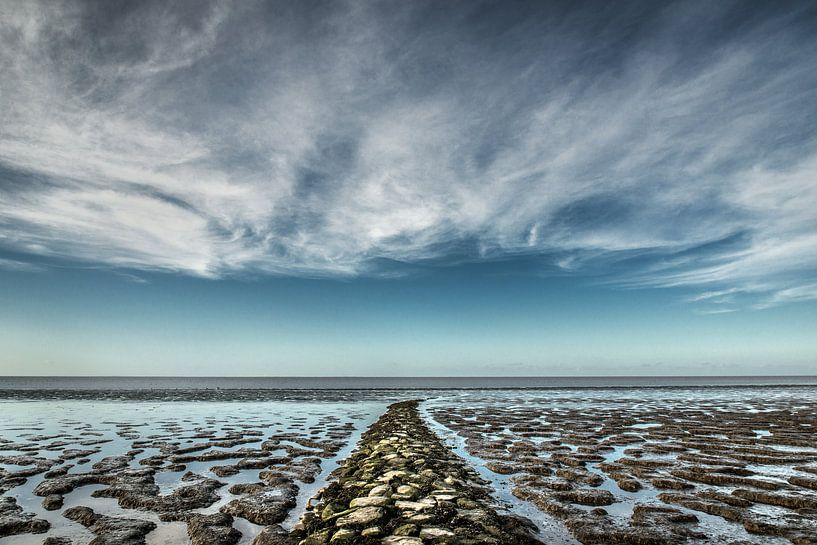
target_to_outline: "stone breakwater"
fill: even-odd
[[[416,401],[395,403],[362,437],[357,449],[333,475],[334,480],[315,497],[300,522],[288,537],[276,532],[262,534],[256,542],[266,545],[289,543],[304,545],[341,544],[421,545],[431,543],[466,545],[508,545],[541,544],[534,536],[532,523],[523,519],[497,513],[485,482],[457,456],[427,427],[418,414]]]

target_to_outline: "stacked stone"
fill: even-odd
[[[416,400],[394,404],[363,436],[358,448],[334,475],[336,479],[319,494],[287,541],[304,545],[344,544],[420,545],[431,543],[458,545],[519,545],[540,543],[533,535],[533,526],[529,521],[497,513],[491,506],[491,498],[483,480],[437,438],[418,415]]]

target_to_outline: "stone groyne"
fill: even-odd
[[[269,543],[291,543],[303,545],[344,544],[421,545],[431,543],[443,543],[453,545],[529,545],[542,543],[534,537],[532,524],[528,521],[497,512],[485,482],[444,444],[423,422],[417,411],[418,401],[407,401],[391,405],[386,413],[364,433],[356,450],[333,475],[333,481],[314,498],[300,522],[289,536],[269,535]]]

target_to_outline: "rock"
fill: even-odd
[[[404,519],[413,524],[424,524],[430,521],[434,518],[436,518],[432,515],[427,513],[420,513],[407,517],[409,518]]]
[[[419,537],[424,540],[436,540],[453,537],[454,533],[449,530],[442,528],[433,528],[429,527],[427,528],[423,528],[420,530]]]
[[[382,545],[422,545],[423,543],[422,539],[416,537],[404,536],[397,536],[393,535],[387,537],[382,540]]]
[[[615,502],[615,498],[613,494],[606,490],[584,489],[580,489],[557,493],[555,497],[561,501],[592,506],[601,506],[610,505]]]
[[[368,493],[369,496],[386,496],[391,492],[391,488],[387,485],[383,484],[384,485],[378,485],[373,487]]]
[[[415,498],[419,494],[419,490],[415,487],[411,485],[402,485],[398,486],[396,492],[401,495],[406,497],[406,499],[411,499]]]
[[[388,545],[416,545],[425,542],[446,542],[461,545],[542,545],[532,535],[532,528],[506,515],[500,515],[489,506],[491,499],[487,481],[483,480],[446,446],[424,423],[418,414],[416,402],[401,402],[393,405],[362,437],[358,447],[334,474],[336,480],[321,490],[312,509],[292,532],[301,545],[315,545],[329,543],[372,544],[378,541]],[[466,511],[462,506],[473,508]]]
[[[239,473],[239,468],[235,466],[231,466],[214,466],[210,468],[210,471],[217,476],[222,477],[230,476],[235,475]]]
[[[63,496],[58,494],[53,494],[45,497],[42,502],[43,508],[50,511],[59,509],[63,506],[64,500]]]
[[[150,510],[161,513],[166,512],[180,512],[207,507],[218,501],[219,497],[215,492],[225,484],[213,479],[208,479],[188,472],[182,479],[192,483],[175,489],[172,493],[162,496],[158,496],[158,486],[154,485],[152,469],[151,470],[127,471],[117,474],[114,482],[107,488],[96,491],[91,495],[95,497],[116,497],[119,505],[124,508]]]
[[[223,513],[217,513],[210,515],[206,515],[192,514],[187,521],[188,534],[191,540],[192,545],[236,545],[242,536],[241,532],[232,527],[233,517]]]
[[[42,534],[48,531],[50,527],[50,523],[45,520],[35,518],[35,515],[30,513],[23,513],[22,507],[18,506],[14,498],[5,496],[0,498],[0,538],[8,536],[26,533]]]
[[[97,463],[93,464],[92,468],[95,472],[102,473],[108,473],[120,470],[125,468],[129,465],[131,458],[127,456],[113,456],[104,458]]]
[[[86,457],[97,453],[100,450],[91,450],[69,449],[65,449],[60,455],[60,460],[76,460],[77,464],[87,463],[88,459]]]
[[[817,491],[817,479],[813,478],[798,476],[791,476],[788,480],[791,484],[802,487]]]
[[[387,505],[389,502],[389,498],[382,496],[370,496],[366,497],[360,497],[353,499],[350,503],[350,507],[353,508],[375,506],[381,507]]]
[[[88,545],[145,545],[145,536],[156,528],[156,524],[150,521],[106,516],[97,514],[88,507],[81,506],[68,509],[62,514],[67,518],[83,525],[97,536]]]
[[[396,528],[393,532],[394,535],[403,536],[411,536],[418,533],[418,527],[414,524],[402,524]]]
[[[390,482],[397,478],[403,478],[408,475],[406,471],[400,470],[393,470],[385,473],[377,479],[384,482]]]
[[[435,507],[436,503],[434,500],[428,501],[418,501],[420,502],[399,500],[394,503],[396,507],[401,510],[407,510],[418,511],[427,509]]]
[[[272,525],[283,521],[288,514],[289,510],[296,505],[297,486],[291,485],[287,487],[271,488],[266,491],[241,497],[232,501],[219,510],[224,513],[243,518],[255,524],[264,525]]]
[[[334,517],[339,513],[348,511],[338,504],[329,502],[325,505],[321,511],[320,516],[321,520],[328,520]]]
[[[252,494],[262,492],[268,489],[266,485],[262,483],[238,483],[230,486],[229,490],[230,494],[237,495]]]
[[[42,481],[34,488],[33,493],[38,496],[48,496],[54,494],[65,494],[69,493],[79,486],[83,486],[89,484],[99,484],[101,476],[93,474],[76,474],[72,475],[59,475]]]
[[[650,482],[655,488],[669,490],[686,490],[693,489],[694,485],[681,480],[668,478],[655,478]]]
[[[73,466],[72,464],[68,464],[54,469],[45,473],[44,476],[45,479],[49,479],[67,474],[68,472]],[[55,539],[60,539],[58,538],[52,538]],[[51,537],[47,539],[52,539]]]
[[[357,535],[355,531],[347,528],[341,528],[334,534],[330,540],[330,543],[347,543],[354,539]]]
[[[377,537],[383,534],[383,530],[378,526],[374,526],[365,529],[361,531],[361,536],[366,537]]]
[[[337,526],[356,526],[367,525],[376,522],[384,516],[384,512],[382,508],[374,506],[369,507],[363,507],[339,518],[336,522]]]
[[[289,535],[287,531],[279,525],[265,527],[257,536],[253,542],[253,545],[294,545],[297,541]]]

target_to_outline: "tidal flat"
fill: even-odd
[[[670,544],[817,544],[817,386],[763,386],[745,387],[641,387],[533,389],[185,390],[8,390],[0,392],[0,545],[41,544],[113,545],[386,543],[407,545],[427,543]]]

